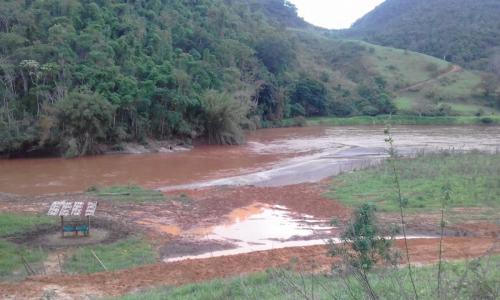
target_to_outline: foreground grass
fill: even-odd
[[[195,284],[179,287],[168,287],[125,296],[117,299],[128,300],[136,300],[149,299],[153,300],[176,299],[186,299],[190,300],[205,299],[328,299],[365,299],[366,295],[362,291],[361,287],[350,276],[342,280],[338,276],[316,275],[307,275],[301,276],[296,273],[271,270],[265,273],[252,274],[248,276],[224,280],[217,280],[199,284]],[[500,256],[494,256],[475,261],[444,264],[443,283],[443,288],[449,299],[492,299],[500,293]],[[386,269],[372,272],[369,276],[374,289],[382,299],[405,299],[396,282],[400,280],[406,291],[410,292],[410,283],[406,279],[408,275],[406,269]],[[437,266],[415,268],[416,284],[420,299],[436,299],[437,287],[436,278]],[[350,284],[350,290],[344,285],[347,280]]]
[[[41,249],[31,249],[0,239],[0,280],[12,280],[24,278],[27,274],[23,262],[23,258],[35,271],[39,271],[35,264],[44,260],[47,256],[47,252]]]
[[[24,278],[27,274],[23,262],[23,258],[35,271],[39,271],[36,264],[44,260],[47,255],[46,251],[39,249],[33,249],[15,244],[0,238],[0,280],[11,280]],[[21,233],[32,229],[40,225],[54,224],[57,221],[53,218],[45,216],[22,214],[4,213],[0,213],[0,237],[8,236]]]
[[[129,238],[129,239],[117,242],[107,245],[89,246],[78,248],[74,254],[70,258],[66,260],[63,266],[64,271],[70,273],[91,273],[104,271],[104,269],[93,255],[91,251],[93,250],[109,271],[112,270],[124,269],[156,262],[156,255],[152,245],[138,238]]]
[[[55,218],[42,215],[15,214],[15,213],[0,213],[0,237],[14,234],[23,232],[31,229],[35,227],[40,225],[55,224],[56,220]]]
[[[413,159],[403,159],[397,163],[403,196],[408,202],[408,210],[438,210],[443,196],[443,187],[449,183],[452,190],[452,202],[448,206],[453,207],[500,207],[500,155],[476,153],[439,153],[423,155]],[[398,202],[395,198],[394,176],[389,163],[385,162],[381,165],[367,169],[344,174],[334,179],[328,196],[350,207],[356,207],[365,202],[374,202],[381,211],[395,212],[399,210]]]
[[[344,118],[334,117],[329,117],[307,118],[307,125],[313,126],[315,125],[336,126],[349,125],[347,126],[364,125],[385,125],[389,124],[394,125],[500,125],[500,116],[495,115],[482,117],[468,116],[429,117],[422,117],[410,115],[394,115],[390,116],[386,115],[382,115],[378,116],[361,116]]]
[[[166,200],[165,195],[159,191],[156,190],[146,189],[136,185],[127,185],[125,186],[119,186],[97,187],[92,187],[87,190],[87,193],[91,195],[112,200],[127,202],[147,202],[162,201]]]

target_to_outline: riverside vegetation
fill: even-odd
[[[445,75],[451,70],[448,62],[421,54],[332,37],[331,33],[308,24],[297,16],[296,8],[288,1],[274,0],[229,1],[216,0],[92,1],[81,0],[59,1],[55,0],[37,1],[12,0],[0,3],[0,155],[45,155],[52,154],[76,156],[103,152],[107,149],[120,150],[127,141],[145,143],[150,139],[180,139],[188,142],[196,138],[204,138],[211,143],[232,144],[244,141],[243,129],[303,123],[301,117],[412,114],[418,116],[476,115],[486,118],[497,112],[500,97],[494,81],[480,73],[462,70]],[[401,89],[441,75],[439,80],[403,93]]]

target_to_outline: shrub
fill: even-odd
[[[241,144],[244,140],[244,133],[241,125],[244,123],[248,123],[247,115],[250,109],[250,104],[242,100],[243,101],[238,101],[226,94],[211,90],[204,95],[203,104],[205,119],[205,128],[209,144],[220,144],[224,145]]]

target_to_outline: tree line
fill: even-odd
[[[388,113],[395,110],[382,78],[373,79],[366,75],[350,53],[363,52],[358,45],[347,43],[327,43],[325,47],[313,50],[333,66],[344,70],[356,84],[338,84],[325,73],[300,64],[299,50],[314,40],[310,26],[297,16],[296,8],[292,4],[278,0],[225,1],[193,0],[188,1],[174,0],[66,0],[13,0],[0,2],[0,154],[48,152],[72,156],[99,153],[101,145],[118,145],[123,142],[141,142],[149,138],[161,139],[178,138],[186,140],[203,137],[212,143],[232,144],[242,142],[242,129],[276,124],[285,118],[334,114],[340,115]]]

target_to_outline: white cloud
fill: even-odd
[[[288,0],[297,6],[299,15],[312,24],[326,28],[333,29],[339,29],[348,28],[358,19],[370,11],[385,0]]]

